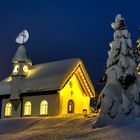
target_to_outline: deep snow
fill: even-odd
[[[96,117],[87,117],[76,115],[71,115],[73,116],[52,117],[47,117],[29,118],[2,120],[0,120],[0,140],[16,140],[14,139],[21,140],[28,140],[26,139],[33,140],[59,140],[59,139],[63,140],[67,139],[80,140],[139,140],[140,138],[140,119],[138,119],[122,126],[108,126],[100,128],[92,128],[93,124],[96,119]]]

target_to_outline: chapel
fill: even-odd
[[[10,75],[6,78],[0,82],[0,99],[2,100],[1,117],[2,119],[11,118],[23,117],[46,116],[52,116],[68,114],[73,113],[77,114],[86,113],[90,113],[90,103],[91,99],[94,99],[95,95],[95,90],[93,85],[86,70],[82,61],[78,58],[62,60],[40,64],[32,65],[32,62],[27,55],[24,45],[20,45],[18,48],[16,53],[12,61],[12,71]]]

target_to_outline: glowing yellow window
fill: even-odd
[[[5,107],[5,116],[11,116],[12,114],[12,104],[11,103],[7,103]]]
[[[13,72],[13,73],[17,73],[19,70],[19,65],[15,65]]]
[[[23,68],[23,70],[26,74],[28,71],[28,66],[24,65]]]
[[[48,113],[48,102],[46,100],[42,100],[44,101],[41,101],[40,106],[40,115],[47,115]]]
[[[31,110],[32,106],[30,101],[27,101],[24,106],[24,115],[31,115]]]

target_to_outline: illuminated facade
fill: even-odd
[[[47,116],[62,115],[72,113],[78,114],[85,113],[90,113],[90,100],[95,98],[95,91],[90,79],[82,62],[80,59],[70,59],[41,64],[36,65],[32,66],[31,60],[27,57],[26,52],[24,46],[20,46],[17,51],[14,57],[12,62],[13,66],[13,71],[9,77],[0,82],[0,97],[2,100],[2,107],[1,118],[10,118],[36,116]]]

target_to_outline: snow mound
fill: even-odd
[[[108,125],[108,126],[100,128],[92,128],[93,122],[97,121],[96,120],[96,117],[85,117],[81,115],[69,115],[71,116],[53,117],[47,117],[29,118],[2,120],[0,120],[0,139],[3,140],[28,140],[26,139],[33,140],[60,140],[58,139],[67,140],[67,139],[74,140],[95,140],[93,139],[100,140],[139,140],[140,136],[140,119],[131,122],[131,121],[123,126]]]

